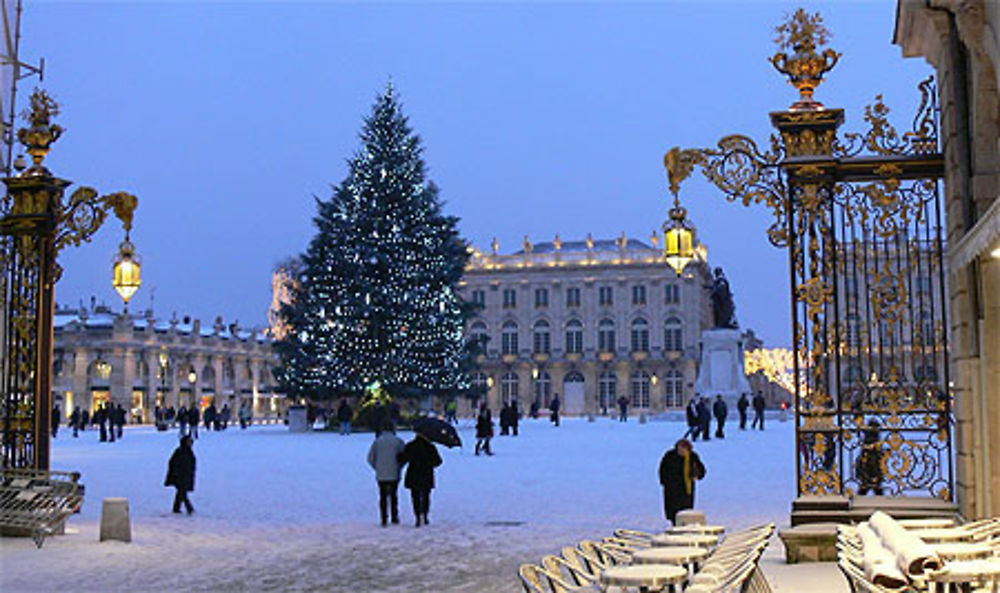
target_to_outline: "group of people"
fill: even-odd
[[[375,472],[379,490],[379,508],[382,527],[399,522],[398,498],[397,494],[402,468],[406,467],[404,486],[410,490],[413,511],[416,527],[429,524],[430,493],[434,486],[434,469],[442,464],[442,459],[434,444],[421,434],[416,434],[412,440],[404,445],[403,441],[396,435],[392,424],[386,424],[369,449],[367,460]]]
[[[711,422],[713,415],[716,421],[715,438],[725,438],[724,428],[728,415],[728,406],[721,395],[717,395],[713,403],[706,397],[696,397],[691,399],[686,409],[686,416],[688,429],[683,438],[691,437],[691,441],[697,441],[700,435],[706,441],[711,439]],[[758,392],[751,401],[755,414],[750,428],[757,428],[764,431],[764,416],[765,402],[763,396]],[[740,422],[739,426],[740,430],[746,430],[748,415],[748,410],[751,405],[750,400],[745,392],[739,399],[737,405]]]
[[[81,410],[80,406],[75,406],[68,420],[68,425],[73,431],[73,436],[78,437],[80,431],[85,431],[88,425],[98,425],[100,432],[100,442],[113,442],[123,437],[124,429],[127,419],[127,413],[120,404],[114,405],[105,402],[91,415],[88,410]],[[62,414],[59,405],[57,404],[52,408],[51,425],[51,430],[53,438],[57,437]]]

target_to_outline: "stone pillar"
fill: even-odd
[[[82,411],[86,410],[90,410],[91,402],[91,395],[89,389],[87,377],[87,372],[90,362],[87,349],[81,347],[75,350],[74,364],[72,371],[72,383],[74,395],[74,406],[78,405]]]
[[[984,258],[981,265],[982,301],[983,316],[980,322],[980,383],[984,386],[1000,386],[1000,259]],[[986,394],[984,389],[982,400],[984,404],[984,413],[976,419],[982,424],[983,446],[976,450],[976,455],[983,458],[983,472],[979,474],[982,478],[980,489],[983,493],[983,506],[978,514],[982,517],[994,516],[1000,513],[1000,454],[997,449],[1000,445],[1000,399],[995,392]]]
[[[160,382],[158,357],[156,351],[152,349],[143,350],[141,354],[146,364],[147,372],[147,379],[145,383],[145,405],[148,412],[145,418],[146,422],[156,422],[153,416],[157,404],[156,400],[159,394]]]

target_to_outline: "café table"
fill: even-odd
[[[991,592],[998,592],[998,583],[1000,583],[1000,559],[987,559],[985,560],[978,560],[946,562],[942,570],[928,573],[927,578],[929,593],[971,593],[974,589],[974,585],[980,585],[989,584]]]
[[[666,533],[655,535],[650,541],[652,546],[693,546],[705,548],[711,548],[718,544],[720,538],[715,535],[690,533],[692,534],[679,534]]]
[[[939,543],[966,542],[971,540],[973,536],[971,532],[960,527],[955,527],[951,528],[936,528],[916,529],[909,532],[920,538],[926,543]]]
[[[599,577],[600,584],[603,589],[613,586],[618,587],[630,587],[637,588],[642,592],[666,590],[670,593],[679,593],[680,585],[687,580],[688,570],[677,566],[666,564],[642,564],[640,565],[623,565],[610,567],[602,571]]]
[[[954,519],[944,518],[924,518],[920,519],[901,519],[897,521],[900,525],[909,530],[913,530],[939,528],[951,528],[956,527],[956,523]]]
[[[970,560],[987,559],[993,556],[993,549],[988,545],[980,543],[960,542],[947,542],[943,543],[930,544],[932,548],[942,560],[949,561],[961,561]]]
[[[640,550],[632,554],[631,561],[633,565],[650,564],[660,564],[679,565],[685,567],[691,577],[698,570],[701,562],[710,554],[706,548],[679,546],[668,546],[666,547],[657,547]]]
[[[675,526],[667,530],[666,533],[673,534],[696,534],[719,535],[723,534],[725,530],[725,526],[709,525],[689,524],[691,525]]]

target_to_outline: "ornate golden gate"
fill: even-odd
[[[54,286],[61,272],[55,258],[63,247],[89,241],[112,209],[129,232],[137,198],[122,192],[99,197],[97,190],[80,186],[64,204],[63,192],[71,182],[55,177],[43,164],[50,147],[62,134],[62,128],[50,120],[58,113],[58,105],[43,91],[36,90],[31,99],[31,108],[24,114],[31,127],[19,129],[18,138],[34,162],[15,164],[20,173],[3,179],[8,191],[0,204],[0,351],[0,425],[2,466],[49,469],[49,455],[52,396]]]
[[[829,35],[818,16],[800,10],[778,29],[780,50],[770,61],[800,90],[800,99],[788,110],[769,114],[777,132],[763,151],[747,136],[726,136],[713,149],[672,149],[665,158],[673,193],[696,166],[732,201],[769,206],[776,220],[768,232],[771,243],[789,250],[796,393],[797,494],[874,493],[933,496],[951,501],[953,490],[943,233],[944,223],[938,186],[945,169],[938,145],[935,91],[931,79],[921,84],[922,102],[912,131],[901,135],[887,121],[888,110],[880,96],[866,109],[867,133],[836,135],[843,120],[843,109],[828,109],[813,99],[813,91],[841,56],[831,49],[819,50]]]

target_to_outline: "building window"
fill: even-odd
[[[665,400],[665,407],[670,408],[682,407],[683,403],[683,376],[681,372],[677,370],[668,370],[664,378]]]
[[[478,320],[477,322],[473,323],[470,329],[469,336],[470,334],[470,341],[480,347],[485,347],[485,345],[488,340],[488,336],[486,324]]]
[[[502,355],[516,355],[518,352],[518,327],[516,323],[517,322],[510,321],[503,323],[502,330]]]
[[[547,288],[539,288],[534,291],[535,299],[535,308],[548,308],[548,297],[549,293]]]
[[[599,398],[600,404],[605,413],[608,408],[614,409],[617,404],[617,376],[615,372],[611,371],[603,371],[599,378]]]
[[[631,350],[634,352],[649,352],[649,333],[648,324],[645,319],[637,318],[632,322],[631,333]]]
[[[565,348],[567,353],[582,353],[583,349],[583,324],[578,320],[570,320],[566,325],[566,343]]]
[[[471,380],[472,378],[472,386],[477,393],[485,394],[488,390],[489,385],[488,382],[488,376],[483,372],[477,371],[472,373]]]
[[[544,320],[539,320],[534,324],[533,331],[533,352],[536,354],[549,354],[551,349],[550,326],[548,322]]]
[[[598,328],[598,350],[601,352],[613,352],[615,349],[615,329],[614,322],[608,318],[600,321]]]
[[[546,408],[550,405],[552,393],[551,390],[551,378],[549,372],[543,371],[538,373],[537,377],[534,381],[535,400],[542,408]]]
[[[637,285],[632,287],[632,304],[637,306],[646,304],[646,286],[642,285]]]
[[[670,305],[676,305],[680,303],[680,296],[679,285],[675,284],[667,284],[665,287],[665,304]]]
[[[473,303],[481,306],[485,306],[485,290],[473,290],[471,294],[472,300]]]
[[[580,289],[575,287],[571,287],[566,289],[566,307],[580,307]]]
[[[502,295],[503,293],[503,308],[509,309],[516,307],[516,289],[504,289]]]
[[[613,306],[613,288],[610,286],[600,286],[599,289],[599,306]]]
[[[638,408],[649,408],[650,404],[650,375],[645,371],[641,369],[637,369],[632,375],[631,382],[631,394],[632,406]]]
[[[507,403],[518,400],[519,394],[519,380],[517,374],[512,372],[508,372],[503,375],[501,382],[501,393],[503,401]]]
[[[664,344],[664,349],[668,352],[679,352],[683,350],[682,337],[682,327],[681,320],[675,317],[671,317],[665,321]]]

